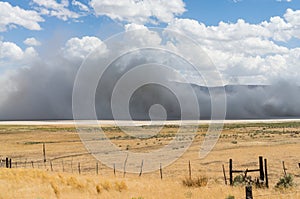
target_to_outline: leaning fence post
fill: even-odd
[[[162,164],[160,162],[160,175],[161,179],[163,179],[162,168]]]
[[[142,160],[141,166],[140,170],[139,177],[142,175],[143,167],[144,160]]]
[[[51,159],[50,162],[51,172],[53,172],[53,167]]]
[[[287,170],[285,166],[285,162],[283,161],[282,160],[283,169],[285,177],[287,176],[286,170]]]
[[[229,178],[230,184],[231,185],[233,185],[233,180],[232,169],[233,171],[232,159],[230,159],[229,162],[229,174],[230,180]]]
[[[259,156],[259,164],[260,176],[260,180],[263,181],[264,181],[264,174],[263,161],[263,157],[261,156]]]
[[[267,159],[264,159],[265,173],[265,183],[267,188],[269,188],[268,176],[267,165]]]
[[[123,173],[123,177],[125,177],[126,173],[126,166],[128,158],[128,153],[124,162],[124,164],[123,171],[124,169]]]
[[[224,165],[222,165],[223,173],[224,177],[225,185],[227,185],[227,180],[226,176],[225,169]]]

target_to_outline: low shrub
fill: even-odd
[[[182,182],[184,186],[191,187],[202,187],[206,186],[208,182],[208,178],[204,176],[200,176],[202,177],[192,178],[188,178],[188,177],[183,180]]]
[[[127,190],[127,186],[125,182],[123,181],[119,182],[115,182],[115,189],[120,192],[123,190]]]
[[[289,174],[285,176],[281,178],[280,178],[275,187],[276,188],[290,188],[294,186],[295,186],[293,179],[294,181],[294,179],[292,175],[290,174]]]

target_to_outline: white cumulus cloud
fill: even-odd
[[[42,44],[37,40],[34,38],[33,37],[25,39],[23,43],[29,46],[38,46]]]
[[[229,23],[221,22],[216,26],[208,26],[195,20],[189,19],[176,19],[169,23],[168,28],[179,32],[196,40],[213,61],[224,77],[226,82],[230,83],[232,78],[238,83],[243,83],[256,82],[256,84],[268,84],[279,79],[292,80],[300,84],[296,77],[300,74],[299,66],[300,61],[299,48],[288,48],[279,44],[277,41],[287,42],[293,38],[299,38],[299,12],[288,9],[283,17],[276,16],[267,21],[257,24],[252,24],[248,23],[243,20],[239,20],[235,23]]]
[[[4,42],[0,41],[0,59],[11,59],[18,60],[23,58],[23,52],[21,48],[19,46],[12,42]]]
[[[165,0],[124,0],[120,1],[114,0],[91,0],[90,5],[94,10],[96,15],[101,16],[105,15],[112,19],[122,21],[126,21],[132,23],[142,24],[149,23],[166,22],[170,22],[175,16],[180,15],[185,12],[185,3],[181,0],[163,1]]]
[[[0,0],[0,32],[2,31],[6,31],[8,27],[13,27],[16,25],[21,26],[27,29],[32,30],[41,30],[41,25],[40,27],[39,22],[43,22],[44,20],[36,11],[30,10],[25,10],[17,6],[12,6],[10,3],[6,2],[1,2]]]
[[[16,44],[12,42],[2,41],[0,41],[0,67],[11,67],[11,66],[15,68],[22,67],[27,67],[27,66],[32,64],[35,59],[36,61],[39,57],[38,53],[33,47],[29,47],[24,50]]]
[[[91,52],[97,49],[102,43],[102,42],[99,38],[91,36],[85,36],[81,38],[75,37],[74,37],[68,40],[65,45],[62,49],[66,58],[71,60],[74,59],[83,59]]]
[[[75,19],[80,17],[81,16],[77,13],[72,11],[68,8],[69,6],[69,1],[67,0],[63,0],[59,3],[55,0],[32,0],[35,5],[36,3],[37,7],[36,8],[41,14],[46,15],[53,16],[65,21],[69,19],[69,18],[73,18]]]

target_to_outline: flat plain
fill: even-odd
[[[254,198],[300,198],[300,170],[299,166],[300,160],[300,121],[288,121],[287,122],[237,123],[226,124],[214,149],[204,158],[199,158],[199,151],[208,129],[208,124],[199,124],[194,140],[188,150],[173,163],[166,167],[162,168],[163,180],[159,170],[141,175],[134,173],[126,173],[125,178],[123,171],[113,171],[112,165],[105,165],[95,159],[85,148],[73,124],[28,125],[0,124],[0,156],[1,160],[0,179],[0,198],[131,198],[225,198],[231,195],[237,198],[245,198],[245,186],[233,186],[225,185],[222,167],[224,165],[227,178],[229,178],[228,167],[229,158],[233,160],[234,170],[258,169],[258,157],[262,156],[268,160],[268,172],[270,188],[254,188],[253,192]],[[175,124],[168,124],[157,134],[148,138],[136,138],[127,135],[118,127],[111,125],[106,125],[102,127],[106,135],[116,146],[125,151],[148,152],[159,149],[172,141],[179,127]],[[286,172],[294,177],[295,186],[288,189],[278,189],[274,188],[279,179],[284,176],[282,161],[285,161]],[[191,172],[192,178],[199,178],[208,180],[204,186],[189,187],[184,185],[183,181],[189,176],[189,161],[191,165]],[[12,159],[12,169],[5,169],[4,160],[7,156]],[[143,129],[154,130],[156,126],[142,125]],[[44,164],[43,145],[45,143],[46,155],[46,160]],[[249,174],[253,179],[259,176],[258,172]],[[135,127],[125,127],[129,130],[135,131]],[[189,125],[185,127],[188,131]]]

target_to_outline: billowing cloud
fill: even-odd
[[[221,22],[216,26],[208,26],[195,20],[189,19],[176,19],[169,23],[168,28],[182,33],[196,40],[208,54],[224,76],[225,82],[229,83],[240,83],[247,84],[255,82],[255,84],[270,84],[279,78],[294,81],[300,84],[295,74],[299,74],[297,67],[299,67],[300,59],[295,53],[299,51],[299,48],[289,48],[280,45],[277,41],[281,41],[287,42],[293,38],[299,38],[298,30],[300,26],[297,26],[298,12],[288,9],[283,18],[279,17],[272,17],[269,21],[265,21],[259,24],[249,24],[243,20],[239,20],[235,23],[229,23]]]
[[[84,36],[86,37],[79,38],[75,37],[68,40],[62,50],[63,50],[64,55],[67,59],[71,60],[78,59],[82,60],[83,59],[90,53],[93,51],[102,44],[102,42],[99,38],[95,37]]]
[[[89,53],[97,49],[100,56],[96,67],[103,67],[104,61],[113,57],[121,50],[134,48],[136,46],[157,46],[164,45],[168,49],[174,52],[181,50],[188,52],[189,58],[200,56],[197,50],[189,43],[171,38],[172,43],[164,37],[170,36],[163,30],[159,33],[148,29],[145,23],[151,23],[168,22],[167,28],[178,32],[187,37],[191,38],[199,44],[215,65],[223,78],[225,84],[234,84],[225,87],[227,98],[227,118],[257,118],[300,117],[299,91],[300,61],[300,48],[291,48],[281,44],[294,39],[299,39],[299,11],[288,9],[282,17],[276,16],[267,21],[256,24],[252,24],[241,19],[234,23],[221,22],[215,26],[208,26],[195,20],[174,18],[184,12],[184,5],[182,1],[161,2],[157,1],[115,1],[93,0],[89,3],[97,15],[104,15],[116,20],[128,23],[124,27],[125,35],[123,39],[106,45],[99,38],[91,36],[69,38],[63,45],[54,49],[48,48],[41,58],[33,46],[39,43],[33,38],[28,38],[23,42],[31,47],[24,49],[12,42],[0,41],[0,66],[19,66],[5,72],[0,78],[1,85],[9,85],[4,88],[0,88],[0,119],[72,119],[72,91],[76,74],[80,65]],[[111,93],[119,78],[135,66],[150,63],[157,63],[176,67],[177,71],[191,81],[199,101],[202,118],[210,118],[210,98],[207,88],[201,79],[191,71],[183,71],[187,64],[181,60],[175,59],[159,51],[147,54],[138,51],[121,58],[112,64],[96,93],[96,109],[101,119],[112,119],[112,113],[110,109]],[[149,107],[156,103],[162,104],[166,109],[169,119],[180,119],[180,111],[174,95],[162,88],[152,85],[139,88],[131,100],[131,112],[135,119],[148,119]],[[69,9],[69,1],[46,1],[34,0],[40,12],[46,15],[55,16],[61,19],[78,18],[79,14],[74,15]],[[177,96],[186,97],[187,85],[178,81],[178,77],[162,71],[158,70],[145,74],[141,73],[137,75],[137,79],[142,79],[146,76],[154,77],[163,81],[169,86],[180,91]],[[79,1],[72,1],[72,5],[83,11],[88,11]],[[241,84],[254,84],[254,86],[241,86]],[[124,91],[131,84],[124,84]],[[216,93],[221,87],[214,87]],[[184,99],[189,105],[189,99]],[[86,76],[88,82],[90,75]],[[189,107],[189,111],[195,107]]]
[[[120,1],[98,0],[91,0],[90,5],[95,10],[96,15],[101,16],[105,15],[115,20],[124,21],[140,24],[150,23],[165,22],[170,22],[175,16],[180,15],[185,12],[185,3],[181,0],[166,1],[156,0],[126,0]]]
[[[23,57],[23,52],[21,48],[14,43],[10,42],[4,42],[0,41],[0,59],[12,59],[16,60],[24,58]]]
[[[25,39],[23,43],[29,46],[38,46],[42,44],[39,42],[39,41],[32,37]]]
[[[174,50],[183,48],[193,56],[200,56],[194,53],[195,49],[183,41],[178,41],[172,39],[173,43],[161,43],[166,40],[167,34],[160,35],[144,27],[130,24],[127,28],[124,38],[129,38],[124,46],[122,42],[114,42],[108,43],[104,46],[101,40],[95,37],[70,38],[61,49],[49,49],[49,54],[40,59],[31,59],[30,66],[5,74],[0,78],[0,82],[10,86],[0,90],[0,119],[72,119],[72,91],[77,70],[83,60],[89,52],[96,49],[99,44],[106,49],[98,51],[100,54],[97,67],[103,67],[104,60],[112,58],[123,48],[133,48],[137,45],[146,44],[150,40],[156,41],[153,45],[166,45],[170,50]],[[287,53],[285,49],[275,49],[278,53],[262,56],[251,56],[252,52],[231,55],[219,50],[206,48],[216,54],[215,58],[219,57],[219,63],[228,62],[233,65],[224,65],[223,74],[252,75],[258,77],[262,73],[274,73],[278,81],[272,86],[244,86],[234,85],[225,87],[227,98],[227,119],[293,117],[300,117],[300,109],[294,107],[299,107],[300,88],[293,83],[281,80],[277,73],[285,68],[290,68],[293,64],[296,71],[291,71],[295,77],[299,77],[298,68],[300,49],[290,49]],[[136,119],[149,119],[148,109],[154,104],[161,104],[165,107],[168,119],[180,119],[180,107],[175,99],[180,95],[189,106],[189,99],[185,98],[188,88],[186,84],[178,82],[178,77],[160,70],[154,70],[150,73],[136,75],[137,80],[143,79],[145,75],[159,79],[171,88],[177,91],[176,96],[164,88],[156,85],[148,85],[138,88],[132,97],[129,104],[132,117]],[[96,109],[100,119],[113,119],[112,113],[110,108],[111,94],[119,79],[126,73],[131,71],[134,67],[148,63],[160,63],[165,65],[177,67],[178,70],[185,68],[185,62],[173,56],[167,56],[166,52],[155,51],[148,53],[136,51],[136,52],[120,58],[114,62],[105,73],[96,92]],[[204,86],[192,85],[198,99],[202,118],[208,119],[211,113],[210,108],[211,103],[208,89]],[[121,90],[125,92],[130,84],[123,84]],[[90,74],[86,76],[85,82],[89,82]],[[221,87],[215,87],[215,91],[217,94]],[[33,49],[29,48],[22,52],[27,53]],[[187,112],[194,109],[196,107],[188,107]],[[17,47],[12,44],[4,44],[8,46]],[[265,78],[271,77],[265,74]],[[276,45],[274,44],[262,44],[266,45]],[[137,29],[141,31],[131,31]]]
[[[42,15],[46,15],[53,16],[65,21],[71,18],[75,18],[75,19],[80,17],[80,14],[79,14],[68,9],[69,5],[69,1],[67,0],[63,0],[59,3],[55,0],[32,0],[32,1],[36,6],[37,4],[36,8]]]
[[[25,10],[17,6],[12,6],[10,3],[6,2],[1,2],[0,0],[0,32],[6,31],[8,28],[16,26],[21,26],[30,30],[41,30],[41,25],[40,27],[39,23],[44,21],[44,20],[36,11],[30,10]]]
[[[11,66],[15,68],[16,67],[27,67],[31,65],[33,61],[37,59],[38,58],[38,54],[37,52],[33,47],[29,47],[24,50],[22,49],[16,44],[12,42],[8,42],[0,41],[0,67],[9,67]]]

